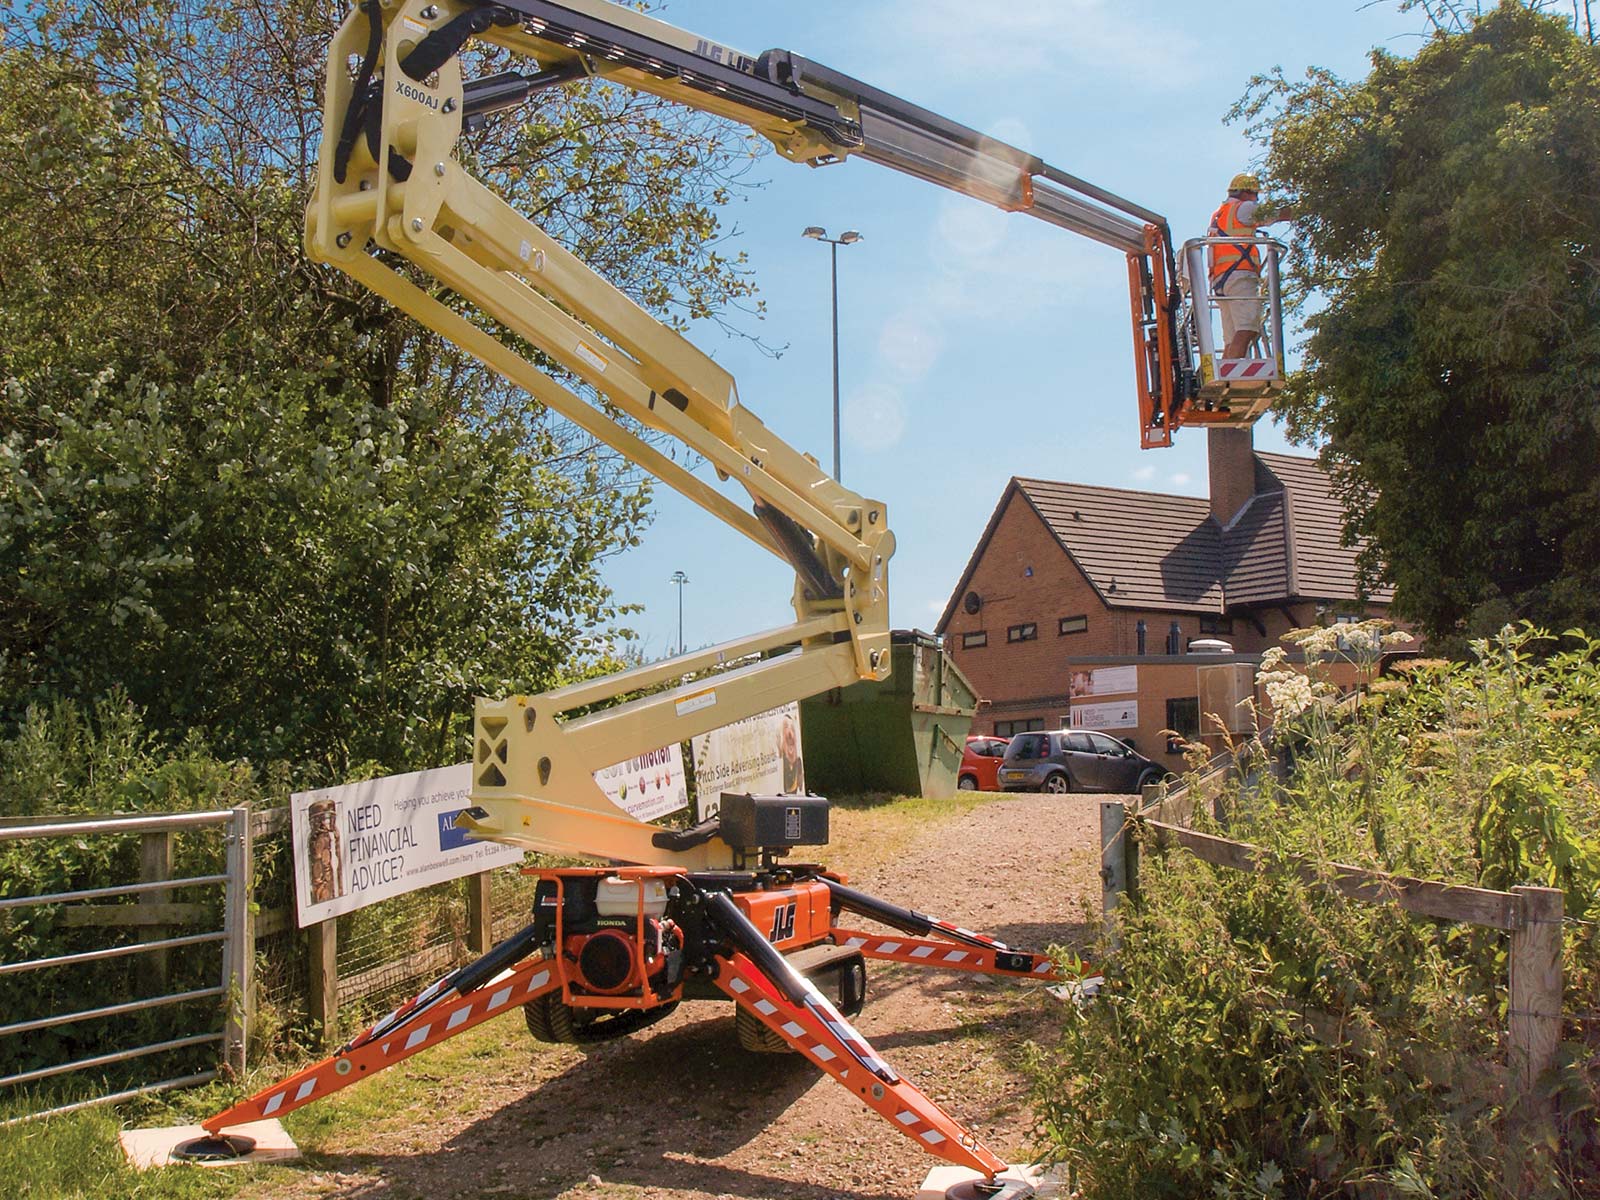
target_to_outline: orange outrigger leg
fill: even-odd
[[[714,877],[661,871],[704,915],[703,924],[684,953],[719,989],[925,1151],[985,1177],[979,1193],[1000,1200],[1019,1200],[1034,1193],[1024,1182],[996,1179],[1009,1166],[964,1126],[885,1062],[839,1010],[767,940]],[[479,959],[445,976],[352,1039],[331,1056],[200,1122],[209,1135],[178,1149],[179,1158],[235,1157],[249,1152],[249,1139],[225,1131],[248,1122],[279,1117],[372,1075],[491,1018],[570,985],[568,955],[551,952],[549,927],[536,921]],[[1051,960],[855,891],[823,875],[836,904],[906,932],[885,936],[834,928],[835,942],[877,959],[1044,981],[1062,978]],[[680,997],[682,981],[658,997],[664,1006]]]

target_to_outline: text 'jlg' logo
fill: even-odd
[[[769,941],[773,943],[794,938],[796,928],[796,903],[791,902],[777,908],[774,913],[772,927],[768,935]]]

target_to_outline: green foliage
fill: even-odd
[[[1376,50],[1368,77],[1350,82],[1317,70],[1298,83],[1276,75],[1258,79],[1238,109],[1266,145],[1266,172],[1301,216],[1291,274],[1308,332],[1303,366],[1282,409],[1294,436],[1324,440],[1324,456],[1350,512],[1349,533],[1371,539],[1365,566],[1395,584],[1395,612],[1416,620],[1433,636],[1487,633],[1515,616],[1560,628],[1600,621],[1600,448],[1600,205],[1600,52],[1561,20],[1507,0],[1477,19],[1462,20],[1455,4],[1435,4],[1442,29],[1411,59]]]
[[[1102,964],[1106,981],[1099,996],[1082,1009],[1067,1009],[1059,1042],[1033,1055],[1032,1066],[1048,1153],[1074,1163],[1086,1198],[1315,1196],[1334,1193],[1347,1183],[1388,1173],[1405,1156],[1423,1162],[1434,1194],[1469,1196],[1490,1176],[1495,1149],[1484,1087],[1468,1071],[1429,1061],[1426,1049],[1441,1042],[1466,1055],[1494,1052],[1493,1005],[1448,957],[1446,947],[1393,912],[1331,900],[1295,879],[1227,872],[1177,854],[1146,858],[1140,868],[1148,902],[1121,923],[1122,948]],[[1344,1043],[1325,1046],[1318,1033]]]
[[[7,302],[0,309],[0,611],[0,730],[18,728],[27,707],[67,697],[88,703],[120,687],[169,744],[198,729],[224,755],[295,763],[300,783],[340,780],[358,762],[408,770],[456,758],[474,695],[536,690],[605,667],[622,614],[598,575],[604,558],[635,542],[648,518],[649,487],[633,470],[462,353],[300,252],[301,223],[319,132],[323,56],[342,5],[280,6],[264,21],[212,0],[119,0],[93,6],[53,0],[14,22],[0,57],[0,259]],[[717,214],[751,155],[747,143],[654,99],[603,87],[553,90],[477,135],[461,151],[477,172],[653,311],[676,323],[749,302],[753,291],[740,259],[721,252]]]
[[[1415,659],[1402,674],[1365,683],[1353,701],[1339,702],[1320,688],[1278,690],[1309,700],[1294,717],[1280,712],[1273,743],[1294,766],[1286,782],[1261,769],[1224,793],[1225,836],[1264,847],[1268,866],[1248,874],[1210,867],[1179,851],[1142,853],[1137,903],[1120,919],[1120,945],[1102,960],[1107,983],[1100,999],[1066,1013],[1059,1043],[1037,1050],[1032,1065],[1047,1152],[1078,1164],[1085,1196],[1323,1196],[1369,1181],[1408,1195],[1464,1198],[1498,1193],[1507,1152],[1505,1099],[1482,1063],[1503,1060],[1508,941],[1492,930],[1414,918],[1391,906],[1349,902],[1305,879],[1294,864],[1340,863],[1498,890],[1529,883],[1563,888],[1568,917],[1564,951],[1564,1039],[1557,1065],[1540,1084],[1559,1111],[1558,1137],[1536,1164],[1568,1194],[1591,1194],[1600,1184],[1600,1142],[1595,1128],[1600,968],[1600,717],[1600,642],[1574,633],[1559,641],[1525,626],[1476,643],[1471,664]],[[1302,638],[1313,661],[1323,642]]]

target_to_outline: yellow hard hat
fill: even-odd
[[[1259,180],[1256,175],[1249,173],[1239,173],[1234,176],[1227,187],[1229,191],[1260,191]]]

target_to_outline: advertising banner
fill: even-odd
[[[290,804],[298,921],[300,928],[422,887],[523,860],[522,850],[496,843],[471,840],[451,823],[456,814],[470,806],[471,764],[462,764],[291,795]]]
[[[1071,727],[1103,731],[1138,728],[1138,705],[1136,700],[1091,704],[1071,705],[1070,717]]]
[[[593,773],[595,780],[612,802],[638,820],[648,821],[688,806],[688,795],[681,746],[675,743]]]
[[[691,739],[698,800],[697,819],[704,820],[718,813],[723,792],[766,794],[801,794],[805,791],[798,702],[792,702]]]
[[[1138,691],[1136,666],[1121,666],[1100,668],[1089,670],[1073,670],[1070,680],[1070,696],[1075,699],[1084,696],[1132,694]]]

